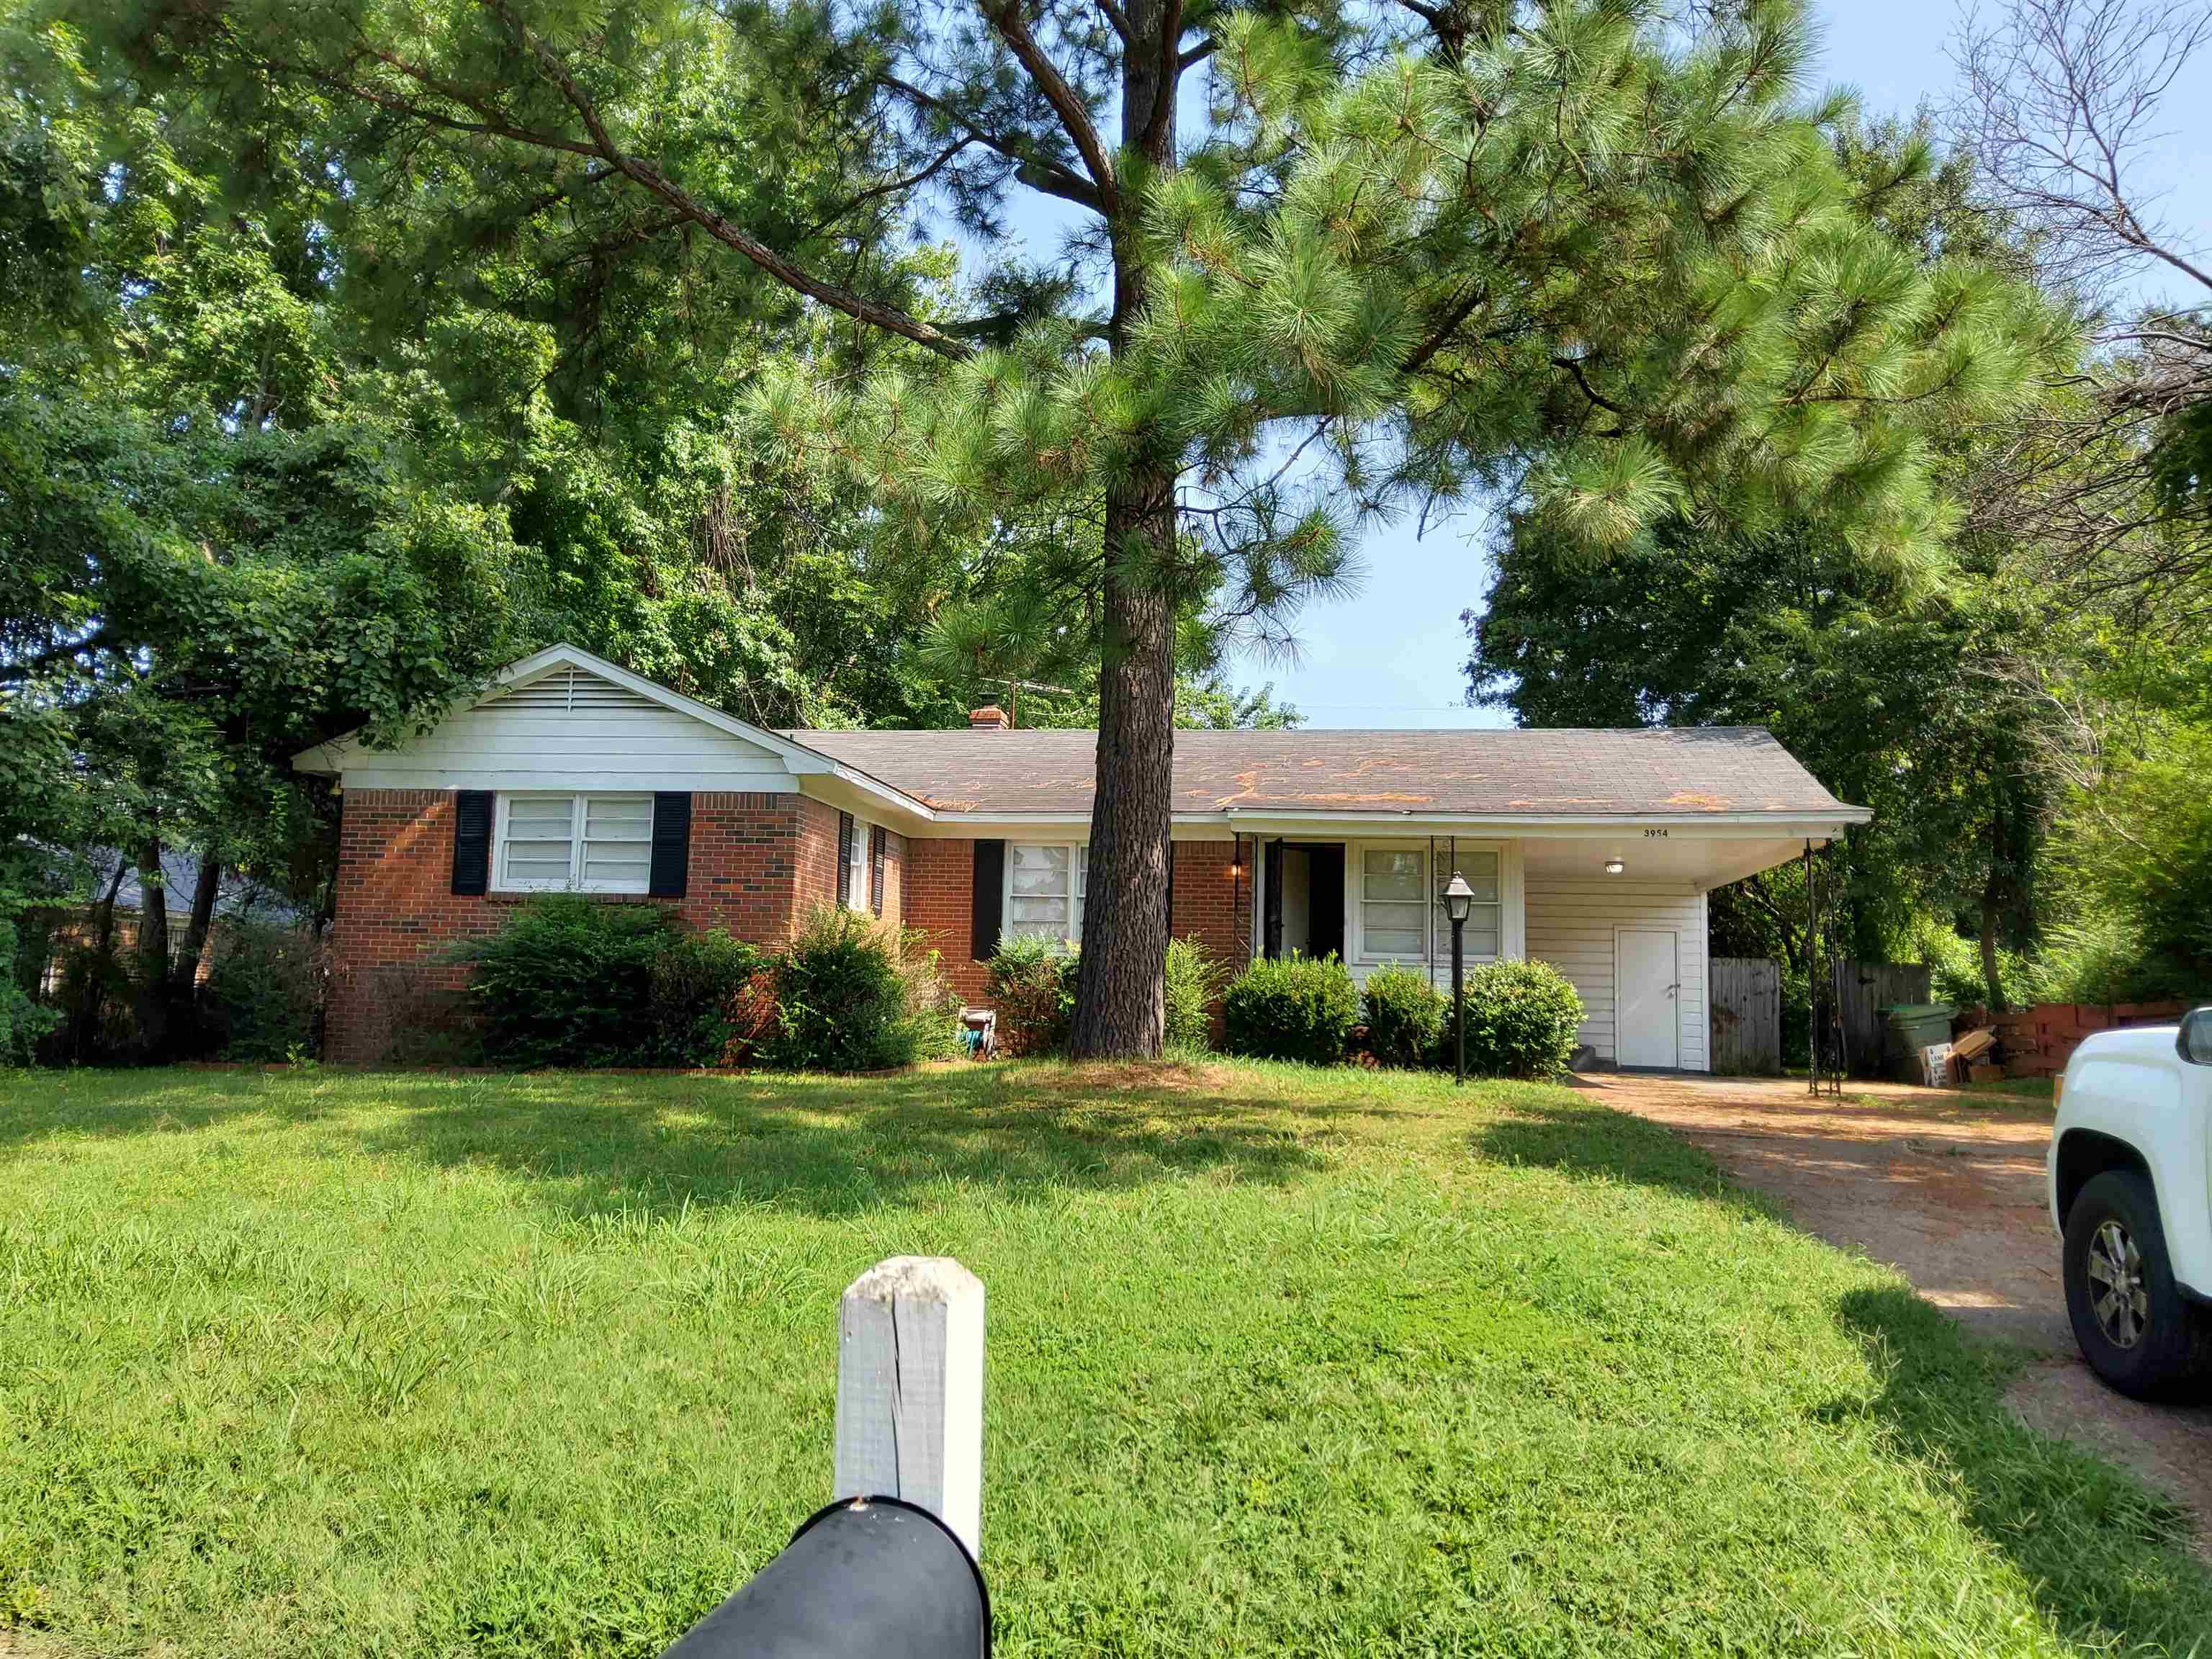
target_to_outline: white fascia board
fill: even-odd
[[[1087,840],[1091,820],[1090,813],[938,811],[931,814],[929,835],[939,838],[968,838],[1036,833],[1059,839]],[[1188,841],[1227,841],[1235,833],[1219,813],[1176,814],[1171,816],[1171,838]]]
[[[1662,829],[1682,833],[1682,839],[1790,836],[1823,839],[1841,836],[1848,826],[1871,822],[1872,809],[1851,806],[1825,813],[1703,812],[1680,813],[1474,815],[1352,811],[1304,812],[1231,808],[1224,816],[1232,826],[1244,832],[1285,833],[1333,828],[1359,829],[1415,836],[1434,830],[1505,838],[1552,838],[1606,837],[1630,830]]]

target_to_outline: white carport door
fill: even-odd
[[[1616,933],[1616,1060],[1622,1066],[1673,1068],[1679,1065],[1680,1044],[1678,936],[1673,930],[1617,929]]]

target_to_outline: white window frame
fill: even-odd
[[[1413,852],[1422,855],[1425,886],[1431,896],[1431,908],[1441,912],[1442,901],[1436,868],[1430,867],[1430,842],[1427,838],[1370,840],[1346,843],[1346,884],[1351,918],[1352,960],[1363,967],[1411,963],[1428,964],[1428,918],[1424,916],[1422,950],[1411,955],[1373,952],[1367,945],[1366,900],[1364,879],[1365,854],[1370,852]],[[1496,857],[1498,898],[1486,905],[1498,912],[1498,950],[1494,952],[1468,952],[1464,959],[1472,964],[1501,960],[1506,951],[1506,864],[1504,842],[1462,842],[1458,850],[1462,856],[1475,852]],[[1449,923],[1439,915],[1437,919],[1436,949],[1438,962],[1449,962]],[[1449,855],[1441,845],[1436,851],[1439,865]]]
[[[495,797],[495,824],[488,890],[499,893],[570,891],[628,896],[647,896],[651,890],[652,821],[648,816],[644,840],[646,871],[636,882],[585,881],[582,872],[590,801],[597,799],[645,802],[650,810],[654,798],[650,792],[617,789],[581,791],[500,791]],[[564,879],[538,878],[510,881],[505,875],[511,804],[516,800],[556,800],[563,799],[571,802],[568,874]]]
[[[1087,842],[1060,840],[1015,842],[1009,838],[1003,863],[1000,902],[1000,931],[1002,939],[1029,936],[1016,934],[1012,920],[1012,905],[1018,896],[1013,890],[1017,847],[1062,847],[1069,851],[1072,932],[1061,943],[1079,949],[1087,902]]]
[[[839,900],[847,909],[866,913],[872,912],[872,869],[871,853],[872,832],[872,823],[856,813],[846,815],[852,827],[852,842],[843,856],[848,867],[846,890]]]

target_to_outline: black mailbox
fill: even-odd
[[[991,1650],[991,1620],[987,1590],[979,1565],[959,1539],[933,1513],[896,1498],[840,1500],[813,1515],[765,1568],[666,1651],[664,1659],[983,1659]]]

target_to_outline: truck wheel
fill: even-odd
[[[2207,1375],[2207,1358],[2212,1357],[2212,1332],[2203,1315],[2182,1297],[2172,1275],[2151,1182],[2135,1170],[2109,1170],[2090,1180],[2075,1200],[2067,1218],[2063,1247],[2063,1277],[2069,1320],[2082,1354],[2100,1376],[2123,1394],[2140,1398],[2166,1398],[2197,1390]]]

